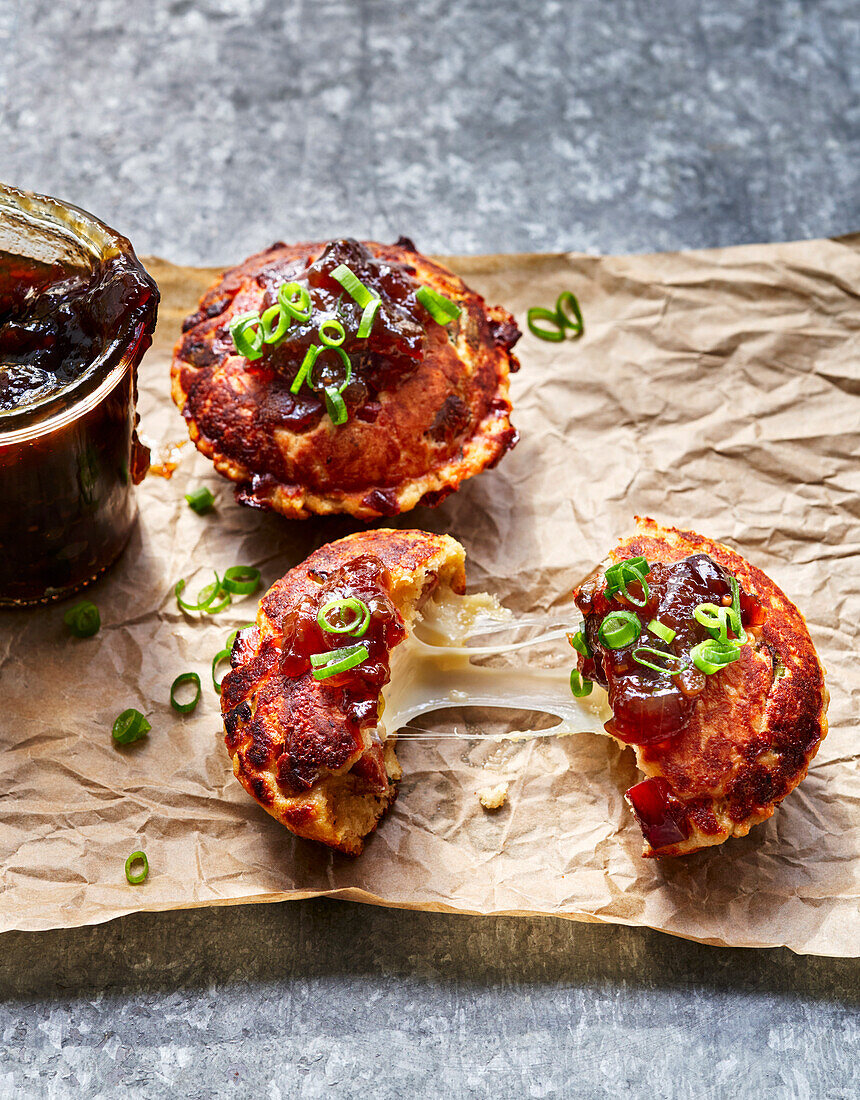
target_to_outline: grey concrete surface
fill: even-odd
[[[271,240],[351,233],[387,239],[407,232],[427,251],[652,250],[837,234],[860,229],[860,14],[856,0],[509,0],[434,0],[412,4],[357,0],[0,0],[0,179],[77,201],[129,235],[139,251],[193,263],[236,259]],[[840,1100],[860,1095],[859,968],[854,962],[701,947],[647,931],[574,925],[551,920],[478,920],[318,902],[132,917],[100,928],[0,938],[0,1097],[468,1097],[793,1097]]]

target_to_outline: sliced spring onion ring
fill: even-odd
[[[142,738],[152,729],[151,724],[141,712],[134,708],[127,708],[114,721],[112,729],[112,738],[116,744],[129,744]]]
[[[554,311],[539,307],[534,307],[527,310],[527,324],[529,329],[534,335],[543,340],[553,342],[562,342],[565,337],[564,325],[560,322],[557,315]],[[553,327],[547,328],[537,324],[538,321],[546,321]]]
[[[645,577],[650,571],[650,565],[644,557],[635,557],[617,563],[606,569],[605,576],[607,598],[612,598],[620,591],[625,598],[634,606],[643,607],[647,604],[650,594],[648,585]],[[631,594],[627,584],[639,583],[643,592],[643,597],[640,601]]]
[[[144,882],[148,876],[149,866],[146,854],[139,850],[131,853],[125,862],[125,874],[128,882],[133,885],[138,885]],[[133,866],[136,862],[141,864],[140,870],[133,870]]]
[[[368,306],[374,296],[368,288],[364,285],[347,265],[341,264],[331,272],[331,278],[338,282],[344,289],[357,303],[363,309]]]
[[[707,675],[712,675],[727,665],[741,658],[741,650],[739,645],[732,641],[720,641],[713,639],[707,639],[691,649],[689,655],[695,667]]]
[[[656,619],[652,619],[648,624],[648,629],[663,641],[668,644],[672,642],[676,635],[676,631],[662,623]]]
[[[732,599],[729,621],[730,627],[737,637],[738,641],[742,644],[747,640],[747,634],[743,627],[740,600],[740,587],[736,576],[730,575],[729,580]]]
[[[343,344],[346,334],[343,324],[335,318],[327,318],[320,323],[318,330],[319,337],[321,342],[325,347],[334,348]],[[334,331],[335,335],[331,336],[327,335],[326,329]]]
[[[348,420],[348,411],[345,403],[341,395],[338,390],[332,387],[327,387],[324,393],[326,408],[333,425],[339,426]]]
[[[572,669],[570,676],[570,686],[573,696],[577,698],[581,698],[591,694],[593,687],[592,681],[585,679],[577,669]]]
[[[355,597],[331,600],[318,611],[317,621],[321,629],[328,633],[349,634],[355,637],[361,637],[366,633],[370,619],[370,611],[366,603],[360,599]],[[331,619],[334,612],[334,623]]]
[[[570,644],[578,653],[585,657],[590,657],[591,653],[586,640],[585,629],[585,624],[581,623],[580,628],[574,633],[569,633],[567,637]]]
[[[170,701],[172,706],[178,713],[185,714],[193,712],[200,700],[202,691],[200,677],[196,672],[185,672],[176,677],[171,686],[170,693]],[[187,684],[194,684],[196,688],[196,693],[190,701],[183,703],[176,698],[176,691]]]
[[[263,337],[263,330],[259,313],[251,312],[234,317],[229,324],[229,331],[235,347],[239,354],[252,361],[258,359],[262,356]]]
[[[421,286],[416,293],[416,298],[437,323],[444,326],[456,319],[461,314],[461,307],[455,302],[428,286]]]
[[[696,621],[707,629],[714,639],[721,641],[728,641],[728,623],[731,612],[730,608],[707,602],[697,605],[692,615]]]
[[[261,574],[258,569],[239,565],[227,569],[221,582],[224,589],[228,594],[249,595],[256,591],[260,584]]]
[[[366,645],[358,644],[354,646],[336,649],[324,654],[315,654],[310,657],[313,670],[313,675],[316,680],[320,681],[352,668],[368,658],[369,652]]]
[[[198,515],[202,515],[211,510],[214,504],[215,498],[213,494],[208,487],[200,487],[184,495],[188,504]]]
[[[335,386],[326,386],[325,389],[335,389],[339,394],[344,389],[351,379],[352,373],[352,364],[350,358],[342,348],[338,346],[328,347],[320,348],[309,371],[309,377],[308,382],[313,388],[313,370],[320,355],[326,352],[335,353],[341,360],[345,372],[343,381]]]
[[[260,320],[264,343],[271,345],[277,345],[285,338],[292,322],[292,316],[278,304],[268,307],[261,316]]]
[[[598,632],[599,641],[609,649],[619,649],[634,643],[641,633],[641,623],[635,614],[625,611],[612,611],[603,619]]]
[[[584,330],[584,323],[580,307],[576,297],[570,290],[561,293],[557,300],[555,313],[560,324],[571,331],[574,336],[580,336]]]
[[[323,351],[322,347],[318,345],[311,345],[307,350],[301,365],[290,387],[291,394],[297,394],[310,373],[318,355]]]
[[[312,311],[311,297],[308,289],[295,282],[282,283],[278,290],[277,297],[278,304],[285,313],[304,323],[310,319]]]
[[[230,595],[224,588],[221,580],[216,571],[215,581],[208,584],[198,593],[196,605],[188,603],[180,599],[186,585],[185,579],[179,579],[174,588],[177,605],[183,610],[189,612],[201,612],[212,614],[218,613],[231,603]],[[220,603],[215,604],[218,599],[222,599]]]
[[[632,653],[633,658],[636,662],[657,672],[671,676],[679,674],[690,667],[690,661],[687,657],[679,656],[651,646],[637,646]],[[662,662],[658,664],[653,661],[656,660]]]
[[[357,338],[362,339],[368,338],[370,334],[378,311],[381,305],[381,299],[378,297],[374,297],[364,308],[361,317],[357,333]]]
[[[225,662],[229,662],[232,654],[232,644],[218,652],[212,660],[211,669],[211,676],[214,689],[219,696],[222,692],[221,680],[218,679],[217,672],[218,666]],[[230,636],[235,641],[235,634]]]
[[[90,637],[96,634],[100,628],[100,614],[96,605],[89,600],[79,602],[65,611],[63,618],[64,624],[75,637],[82,638]]]

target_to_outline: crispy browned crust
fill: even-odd
[[[385,747],[385,773],[374,782],[351,771],[367,752],[363,740],[351,732],[338,705],[338,694],[308,675],[297,680],[286,681],[280,670],[284,618],[305,594],[317,588],[320,575],[332,572],[359,555],[372,554],[379,558],[389,573],[388,595],[407,625],[423,602],[439,584],[462,593],[465,583],[463,547],[450,537],[418,531],[372,530],[352,535],[322,547],[276,582],[260,602],[255,629],[241,634],[234,647],[231,672],[222,681],[222,708],[227,744],[237,779],[265,810],[297,835],[318,841],[352,855],[361,853],[365,838],[394,799],[400,772],[391,741]]]
[[[325,243],[276,244],[225,273],[203,296],[198,312],[188,319],[175,349],[171,373],[173,399],[186,418],[191,438],[222,475],[238,483],[236,497],[245,503],[274,510],[291,518],[307,518],[310,514],[349,513],[364,520],[395,515],[419,504],[436,505],[466,479],[495,464],[518,440],[510,421],[509,374],[520,365],[510,351],[520,334],[512,316],[500,307],[491,307],[452,273],[401,242],[395,245],[364,242],[377,257],[411,265],[417,279],[460,303],[461,317],[446,329],[430,322],[425,356],[414,372],[403,378],[396,389],[380,393],[381,412],[371,424],[354,417],[337,429],[323,416],[305,431],[293,431],[284,425],[284,412],[294,406],[287,379],[266,380],[235,353],[227,328],[232,315],[259,309],[265,289],[259,276],[306,259],[312,263],[324,249]]]
[[[669,782],[670,793],[687,805],[692,832],[686,842],[654,850],[646,844],[646,856],[672,856],[686,854],[724,841],[730,836],[744,836],[756,824],[772,816],[776,805],[801,782],[827,731],[827,693],[824,674],[801,613],[772,580],[730,548],[690,531],[662,527],[651,519],[636,517],[638,533],[624,540],[609,555],[610,562],[641,554],[650,561],[673,562],[695,553],[706,553],[737,578],[744,589],[757,597],[767,614],[755,646],[744,646],[741,659],[709,679],[686,728],[666,743],[636,747],[637,766],[649,776],[662,776]],[[774,675],[780,661],[785,673]]]

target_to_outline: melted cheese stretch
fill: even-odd
[[[548,713],[558,718],[561,724],[533,736],[589,732],[604,733],[603,724],[610,716],[604,692],[598,687],[585,699],[575,699],[570,691],[569,668],[546,669],[524,664],[500,668],[474,665],[471,658],[514,652],[565,637],[567,628],[557,627],[525,642],[492,645],[466,646],[468,639],[526,626],[544,625],[540,620],[517,620],[488,595],[459,596],[449,591],[427,604],[404,641],[391,652],[391,680],[382,692],[382,719],[378,734],[395,733],[421,714],[452,707],[475,706]],[[529,736],[529,730],[506,738]]]

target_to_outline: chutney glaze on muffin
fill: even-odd
[[[297,519],[316,514],[347,513],[366,520],[395,515],[419,505],[437,505],[466,479],[497,463],[519,438],[510,421],[509,374],[520,366],[511,351],[520,334],[512,316],[500,306],[490,307],[456,275],[419,253],[408,239],[389,245],[345,239],[326,243],[276,244],[227,272],[204,294],[197,312],[186,319],[172,365],[172,397],[187,421],[191,438],[221,474],[235,482],[238,501]],[[263,315],[278,304],[281,287],[297,285],[296,298],[310,301],[308,320],[293,316],[285,334],[274,343],[264,343],[252,360],[238,351],[230,327],[247,314]],[[379,304],[368,335],[360,337],[363,306],[334,275],[346,268]],[[320,325],[329,321],[328,335],[345,332],[339,349],[324,348],[301,380],[309,348],[320,345]],[[338,424],[325,394],[335,389],[341,397],[346,422]],[[451,303],[452,320],[425,307],[429,299]]]

